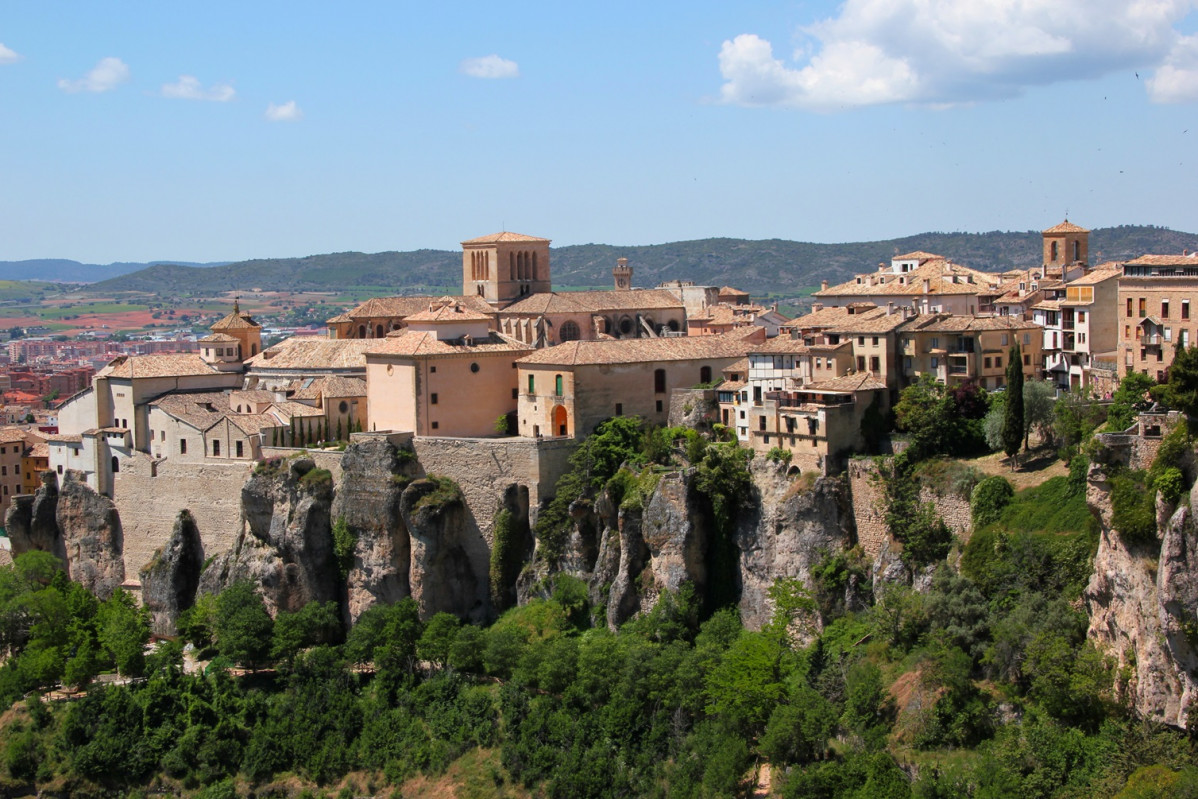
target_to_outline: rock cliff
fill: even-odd
[[[151,630],[155,635],[170,636],[177,634],[176,624],[179,614],[194,605],[204,559],[202,543],[195,520],[189,511],[183,509],[176,518],[171,537],[165,546],[156,551],[153,559],[140,570],[143,603],[151,615]]]
[[[301,458],[272,467],[257,469],[243,487],[241,496],[245,527],[234,548],[217,555],[200,576],[200,593],[217,593],[235,582],[249,579],[257,584],[272,616],[280,610],[294,611],[311,601],[338,601],[340,592],[331,531],[330,512],[333,499],[333,481],[329,472],[316,468],[312,460]]]
[[[1117,661],[1118,687],[1140,715],[1164,723],[1185,727],[1187,714],[1198,692],[1198,623],[1198,530],[1191,510],[1198,502],[1198,483],[1191,491],[1189,507],[1179,507],[1158,530],[1158,541],[1128,542],[1111,525],[1112,510],[1107,468],[1095,463],[1089,474],[1087,502],[1102,526],[1092,577],[1083,596],[1090,616],[1089,638]]]
[[[421,478],[407,486],[400,497],[399,512],[410,534],[411,551],[410,582],[411,595],[425,618],[439,612],[447,612],[477,621],[487,618],[490,606],[487,572],[488,553],[485,541],[471,536],[466,516],[469,512],[464,498],[456,484],[443,478]]]
[[[33,497],[15,497],[6,517],[6,528],[12,542],[14,556],[33,549],[50,552],[62,559],[72,580],[81,584],[102,599],[107,599],[123,583],[125,576],[122,554],[123,534],[119,515],[111,499],[98,494],[87,485],[82,474],[69,470],[64,476],[61,491],[54,472],[44,472],[42,484]]]

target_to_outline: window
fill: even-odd
[[[0,466],[0,476],[7,476],[7,466]]]
[[[880,358],[877,356],[871,356],[870,361],[870,370],[876,373],[880,371]]]
[[[430,394],[430,404],[438,404],[438,393],[435,392]]]
[[[561,342],[566,342],[579,340],[580,336],[580,328],[574,321],[565,321],[560,327],[558,337]]]
[[[700,370],[700,383],[710,383],[712,379],[712,372],[710,366],[703,366]]]
[[[243,441],[239,440],[235,442],[235,456],[239,458],[244,457]]]
[[[212,443],[212,453],[214,457],[220,456],[221,449],[219,440],[214,440]]]
[[[1146,313],[1146,298],[1138,298],[1138,314],[1140,318],[1144,318],[1147,314]]]
[[[1023,336],[1023,346],[1030,346],[1031,335],[1026,332]]]
[[[655,404],[656,412],[661,413],[663,410],[663,400],[656,400]]]
[[[1130,318],[1133,314],[1133,300],[1129,297],[1126,301],[1126,316]]]
[[[1024,366],[1030,366],[1031,362],[1030,355],[1026,354],[1024,355],[1023,356],[1023,360]]]
[[[932,369],[937,369],[939,366],[939,361],[938,357],[932,356],[930,365]]]
[[[1001,336],[1001,346],[1008,346],[1009,342],[1009,335],[1004,332]]]
[[[759,431],[766,431],[766,417],[762,416],[759,419]]]
[[[431,423],[431,428],[435,430],[439,428],[439,423],[435,421]]]
[[[179,439],[179,454],[186,454],[187,450],[187,443],[186,439]]]
[[[872,345],[875,346],[875,347],[879,345],[879,339],[877,336],[873,336],[875,337],[872,337]]]
[[[1169,300],[1161,300],[1161,319],[1167,319],[1169,315]]]
[[[865,342],[864,336],[859,336],[858,338],[858,342],[857,342],[859,346],[864,346],[864,342]]]
[[[857,364],[857,371],[865,371],[865,356],[857,356],[856,360]]]
[[[1190,302],[1188,299],[1182,301],[1181,308],[1181,317],[1184,321],[1190,318]]]
[[[564,396],[563,383],[563,376],[559,374],[555,376],[555,396]]]
[[[535,379],[534,375],[529,374],[527,380],[527,394],[535,394]]]
[[[939,342],[938,337],[932,337],[930,347],[932,349],[939,349]]]
[[[983,366],[985,370],[991,368],[992,361],[990,357],[985,357]]]
[[[430,373],[436,373],[437,369],[438,368],[434,365],[435,366],[430,366]]]
[[[616,403],[615,408],[615,416],[623,416],[623,408],[622,403]]]
[[[513,400],[518,399],[518,388],[513,388],[512,391],[512,398]]]
[[[477,373],[480,371],[480,367],[477,362],[473,362],[470,366],[471,373]]]
[[[654,373],[654,389],[655,393],[666,393],[666,373],[664,369],[657,369]]]
[[[113,473],[119,473],[120,470],[119,465],[119,461],[117,456],[112,456],[111,461],[111,469]]]
[[[1002,360],[1001,356],[995,356],[994,360],[994,364],[995,368],[1002,368]]]
[[[1085,322],[1085,316],[1086,312],[1078,310],[1077,313],[1077,320],[1080,324],[1080,322]]]

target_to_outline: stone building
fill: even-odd
[[[904,382],[914,382],[926,373],[937,381],[950,386],[972,381],[989,391],[1005,387],[1005,372],[1010,348],[1018,342],[1021,347],[1025,380],[1036,380],[1042,357],[1042,328],[1033,322],[1004,317],[979,317],[944,314],[914,316],[902,324],[897,330]]]
[[[1092,387],[1094,381],[1091,373],[1097,360],[1112,360],[1118,345],[1118,320],[1116,315],[1120,266],[1112,263],[1104,265],[1062,286],[1054,299],[1044,301],[1033,308],[1032,320],[1043,326],[1044,376],[1062,389]]]
[[[497,421],[515,416],[517,384],[516,360],[533,349],[489,330],[490,317],[454,301],[407,317],[407,327],[373,343],[366,352],[367,376],[367,411],[371,430],[411,431],[421,436],[487,437],[497,435]]]
[[[723,336],[607,341],[574,341],[536,351],[517,361],[519,375],[518,434],[530,437],[557,436],[575,437],[589,434],[598,423],[612,416],[635,415],[657,424],[667,423],[670,391],[711,382],[727,366],[744,358],[751,347],[764,339],[764,331],[758,327]]]
[[[884,307],[890,302],[921,314],[942,313],[968,315],[977,314],[1003,281],[1002,275],[978,271],[951,262],[942,256],[920,251],[894,256],[889,266],[881,263],[875,272],[857,275],[853,280],[830,288],[826,283],[813,296],[815,301],[826,306],[837,306],[867,302]]]
[[[1198,253],[1185,252],[1180,255],[1145,255],[1122,264],[1119,280],[1117,314],[1119,376],[1124,376],[1133,370],[1163,381],[1177,347],[1193,346],[1198,319],[1192,309],[1198,306]]]

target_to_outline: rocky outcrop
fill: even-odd
[[[123,535],[119,515],[112,500],[97,493],[86,484],[84,476],[77,471],[67,471],[60,489],[54,472],[44,472],[42,485],[33,497],[16,497],[5,519],[15,556],[31,550],[50,551],[62,560],[70,577],[104,601],[124,582]]]
[[[1189,708],[1198,693],[1198,622],[1198,530],[1189,507],[1179,507],[1159,530],[1159,542],[1127,542],[1111,525],[1112,510],[1106,468],[1101,464],[1094,464],[1089,474],[1087,502],[1101,524],[1101,535],[1092,576],[1083,596],[1091,619],[1087,636],[1117,661],[1118,687],[1141,716],[1184,728]],[[1198,507],[1198,484],[1191,490],[1190,507]]]
[[[218,593],[235,582],[249,579],[257,584],[272,616],[280,610],[295,611],[312,601],[337,601],[339,597],[339,579],[333,549],[330,519],[330,510],[333,499],[333,481],[330,472],[317,468],[310,459],[300,458],[277,466],[257,469],[243,487],[241,496],[245,527],[234,547],[216,557],[200,577],[200,593]]]
[[[176,623],[180,613],[194,605],[204,558],[202,543],[195,520],[189,511],[183,509],[176,518],[171,537],[165,546],[156,551],[152,560],[140,570],[143,604],[151,614],[151,630],[155,635],[172,636],[177,634]]]
[[[342,460],[342,472],[331,508],[334,525],[343,520],[354,539],[353,561],[347,574],[345,605],[348,620],[352,623],[367,609],[377,603],[392,603],[411,594],[409,578],[411,547],[408,530],[400,511],[400,498],[415,469],[411,453],[405,450],[403,456],[389,440],[379,438],[355,443],[346,450]]]
[[[14,556],[33,550],[53,553],[67,564],[65,546],[57,523],[58,487],[57,475],[50,470],[41,474],[42,483],[34,495],[18,495],[13,498],[5,518],[5,529],[10,539]]]
[[[768,591],[778,578],[799,579],[810,588],[812,569],[829,555],[849,549],[854,543],[853,517],[846,484],[842,479],[820,478],[812,482],[805,478],[788,476],[785,464],[758,458],[751,463],[751,470],[759,499],[752,512],[743,514],[737,529],[737,546],[740,551],[741,616],[746,626],[756,629],[769,621],[773,609],[768,599]]]
[[[467,533],[471,528],[467,521],[468,508],[458,486],[447,478],[421,478],[404,488],[399,504],[400,514],[410,534],[411,548],[410,584],[412,597],[420,608],[421,617],[427,618],[439,612],[446,612],[476,621],[484,620],[490,614],[489,585],[486,576],[489,551],[481,537],[473,538]]]

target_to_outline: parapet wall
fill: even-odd
[[[869,558],[873,560],[890,540],[890,533],[885,521],[886,499],[883,487],[877,479],[878,471],[873,459],[855,459],[848,462],[848,471],[851,499],[856,522],[858,543]],[[953,494],[940,494],[927,485],[921,486],[919,498],[921,502],[931,504],[952,532],[959,537],[963,544],[968,543],[972,532],[972,524],[969,500]]]
[[[518,437],[477,439],[438,437],[414,437],[413,444],[418,462],[424,473],[452,478],[461,488],[478,531],[490,547],[492,521],[508,486],[516,484],[528,487],[530,514],[533,518],[542,500],[552,496],[557,480],[566,468],[569,455],[577,443],[570,439],[538,439]]]
[[[168,543],[179,510],[188,509],[196,520],[206,558],[234,546],[242,530],[241,488],[253,470],[254,462],[206,463],[172,463],[169,459],[156,462],[148,455],[136,451],[133,456],[121,461],[121,470],[113,475],[113,498],[120,516],[123,533],[123,556],[127,587],[140,588],[139,573],[141,568],[150,561],[156,549]]]

